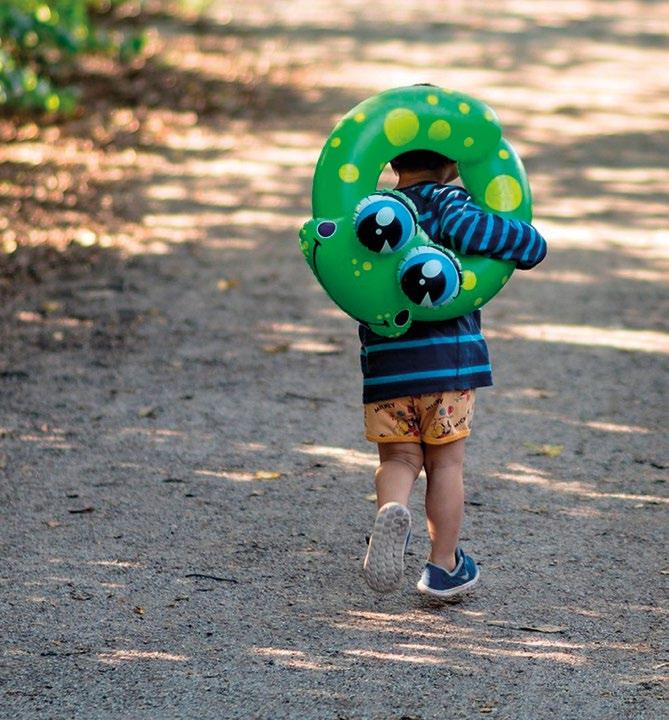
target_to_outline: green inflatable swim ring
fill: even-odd
[[[396,337],[405,333],[414,321],[443,320],[465,315],[484,305],[505,285],[515,267],[514,263],[475,255],[459,255],[433,242],[418,224],[414,204],[399,191],[376,190],[383,167],[397,155],[412,150],[433,150],[456,161],[463,184],[474,200],[482,209],[515,219],[531,222],[531,192],[520,157],[502,135],[500,121],[489,106],[466,94],[429,86],[413,86],[388,90],[361,102],[340,120],[325,143],[314,174],[312,198],[313,216],[300,230],[300,245],[305,259],[323,288],[343,311],[381,336]],[[382,242],[385,230],[393,227],[393,242]],[[438,286],[436,293],[426,294],[425,287]]]

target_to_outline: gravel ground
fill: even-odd
[[[667,9],[655,2],[508,3],[503,10],[478,2],[428,9],[418,2],[269,3],[213,2],[207,20],[194,25],[161,19],[160,57],[173,71],[179,94],[157,95],[132,125],[121,115],[107,142],[88,140],[86,120],[24,133],[0,150],[13,199],[5,208],[19,234],[35,227],[35,242],[6,258],[0,288],[0,501],[2,662],[0,666],[0,718],[245,718],[317,720],[420,720],[488,716],[508,720],[658,720],[666,710],[666,536],[667,270],[666,77]],[[496,386],[479,393],[474,432],[468,443],[465,545],[481,564],[482,582],[460,603],[430,604],[413,590],[427,549],[420,481],[412,502],[415,529],[403,591],[377,597],[362,582],[361,564],[373,518],[373,447],[363,440],[355,325],[332,307],[302,262],[295,233],[308,214],[312,165],[333,122],[354,103],[385,87],[420,81],[461,88],[493,104],[526,162],[535,193],[536,224],[550,240],[550,257],[532,273],[518,274],[483,313],[496,371]],[[60,172],[78,179],[73,204],[30,192]],[[196,114],[179,97],[210,98]]]

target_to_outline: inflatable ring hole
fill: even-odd
[[[383,163],[376,187],[379,191],[391,189],[395,187],[397,183],[397,176],[391,167],[389,163]]]

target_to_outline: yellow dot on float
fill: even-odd
[[[304,250],[308,249],[309,243],[305,241],[303,241],[301,245],[303,250]]]
[[[437,120],[433,122],[428,130],[428,137],[432,140],[438,141],[447,139],[451,134],[451,126],[446,120]]]
[[[358,264],[358,260],[355,258],[354,257],[351,261],[353,265],[357,265]]]
[[[488,110],[484,113],[484,118],[485,120],[490,122],[494,121],[494,115],[492,111]]]
[[[506,284],[509,278],[508,276],[504,276],[501,281],[502,285]]]
[[[362,123],[366,119],[366,115],[362,112],[357,112],[353,117],[354,121],[358,123]]]
[[[465,137],[464,143],[465,147],[471,147],[474,143],[474,139],[471,137],[467,137],[466,139]]]
[[[335,148],[340,146],[342,141],[341,142],[341,138],[337,137],[336,137],[331,140],[331,147]]]
[[[513,177],[509,175],[498,175],[489,182],[486,188],[484,196],[486,204],[495,211],[506,212],[512,211],[519,207],[523,198],[523,194],[522,189],[518,181]]]
[[[343,182],[350,183],[356,182],[358,179],[360,174],[357,166],[353,164],[348,163],[341,166],[338,173],[340,178]]]
[[[447,94],[452,94],[455,92],[451,89],[447,88],[442,88],[443,92],[444,92]]]
[[[376,317],[377,320],[381,320],[383,319],[383,315],[381,314],[377,314]]]
[[[385,313],[384,317],[387,319],[388,318],[390,318],[390,313]]]
[[[477,277],[475,273],[469,270],[464,270],[462,276],[462,288],[467,291],[472,290],[476,286],[477,282]]]
[[[481,297],[477,297],[474,302],[474,306],[476,307],[480,306],[483,302],[483,298]]]
[[[413,140],[419,132],[419,123],[418,116],[412,111],[406,108],[398,108],[388,113],[385,118],[384,123],[384,132],[387,138],[392,145],[397,146],[405,145]]]
[[[434,105],[438,104],[438,97],[432,94],[427,96],[427,101],[430,105]]]
[[[372,267],[373,267],[371,262],[364,262],[362,266],[365,271],[368,271],[372,269]]]
[[[510,157],[510,153],[506,150],[505,149],[501,149],[498,154],[501,159],[507,159]]]
[[[361,272],[359,270],[355,270],[354,272],[354,276],[356,277],[360,277],[361,276]]]
[[[462,102],[458,105],[458,107],[459,111],[463,114],[468,114],[470,111],[470,107],[468,103]]]

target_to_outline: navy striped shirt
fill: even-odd
[[[492,385],[492,371],[487,346],[481,331],[480,310],[464,316],[439,322],[414,322],[410,329],[398,339],[390,339],[377,335],[362,324],[359,329],[361,344],[361,366],[363,374],[363,402],[367,403],[403,396]],[[400,190],[415,203],[418,213],[418,222],[426,233],[436,242],[464,254],[479,254],[515,262],[520,269],[528,269],[539,263],[546,255],[546,242],[533,226],[519,220],[512,220],[481,210],[462,187],[424,182]]]

